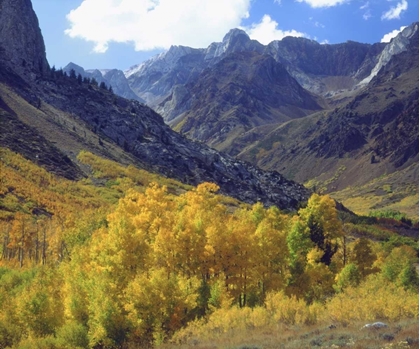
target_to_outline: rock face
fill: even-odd
[[[394,56],[408,50],[411,40],[410,40],[413,36],[418,35],[418,23],[416,23],[407,27],[395,38],[387,45],[380,55],[377,63],[368,76],[360,82],[361,85],[369,83],[378,73],[382,67],[386,66],[393,56]]]
[[[76,79],[56,74],[50,71],[44,74],[35,82],[21,82],[21,70],[14,71],[4,66],[0,63],[0,97],[2,101],[0,107],[12,120],[26,120],[35,113],[41,116],[48,111],[53,111],[53,120],[47,121],[59,123],[56,128],[62,132],[70,123],[78,126],[72,130],[76,133],[72,140],[83,138],[83,133],[94,133],[110,146],[119,146],[136,158],[136,163],[141,165],[146,169],[192,184],[196,184],[206,181],[216,182],[220,187],[221,192],[249,203],[260,201],[266,205],[274,205],[287,210],[296,209],[302,201],[306,201],[311,193],[306,188],[294,182],[287,180],[277,172],[268,172],[218,152],[202,144],[191,141],[170,129],[163,121],[162,117],[138,101],[124,99],[108,91],[91,84],[81,83]],[[25,24],[20,22],[20,13],[33,12],[30,1],[17,1],[21,6],[14,6],[15,2],[9,1],[2,1],[2,9],[15,19],[16,28],[26,28]],[[45,52],[42,45],[37,45],[41,52],[33,52],[34,58],[28,52],[27,59],[33,62],[39,58],[45,61]],[[15,101],[25,100],[21,108],[14,104],[11,108],[6,101],[10,99],[7,90],[14,89]],[[43,129],[42,118],[36,118],[37,127],[31,130]],[[41,37],[39,28],[32,28],[37,30],[33,37]],[[57,147],[59,151],[66,146],[58,142]],[[14,52],[9,51],[10,58],[18,55]],[[17,38],[27,34],[17,32]],[[24,49],[16,45],[17,53]],[[46,138],[53,136],[49,132],[45,132]],[[10,40],[1,38],[0,43]],[[13,115],[12,109],[20,111]],[[81,149],[83,144],[76,145]],[[0,33],[6,34],[7,30]]]
[[[72,69],[75,71],[76,75],[80,74],[82,76],[90,79],[95,78],[98,83],[104,82],[108,87],[112,86],[113,91],[118,95],[125,98],[137,100],[141,102],[145,102],[134,93],[130,87],[126,78],[124,74],[121,70],[115,69],[104,70],[102,71],[96,69],[94,70],[86,70],[82,67],[72,62],[62,69],[69,75]]]
[[[203,70],[215,64],[231,53],[247,51],[262,52],[264,46],[256,41],[251,40],[245,32],[239,29],[232,29],[224,38],[222,42],[217,43],[213,43],[206,49],[195,49],[183,46],[172,46],[169,50],[125,71],[125,74],[133,91],[142,98],[145,99],[147,104],[151,106],[157,105],[170,94],[174,86],[187,83],[195,80]]]
[[[258,135],[259,130],[253,130],[237,138],[236,141],[242,145],[253,142],[252,146],[248,146],[238,157],[253,162],[266,169],[277,170],[291,178],[303,182],[316,178],[328,182],[327,190],[343,189],[347,186],[361,185],[384,174],[395,173],[413,165],[418,167],[419,86],[418,73],[418,24],[415,23],[386,46],[383,52],[391,52],[396,42],[405,42],[403,51],[391,56],[387,64],[382,67],[367,85],[355,92],[354,96],[334,109],[324,113],[316,113],[307,118],[304,124],[299,124],[299,120],[295,120],[285,125],[280,125]],[[408,38],[407,32],[411,33]]]
[[[231,54],[239,52],[251,52],[269,55],[284,66],[291,76],[295,78],[301,86],[310,91],[322,95],[333,94],[343,89],[350,90],[356,86],[360,81],[368,76],[373,68],[377,64],[379,55],[386,44],[363,44],[350,41],[346,43],[333,45],[322,45],[314,41],[303,38],[287,37],[280,41],[274,41],[265,46],[250,38],[245,32],[239,29],[233,29],[224,37],[222,42],[213,43],[205,49],[193,49],[188,47],[174,46],[167,51],[125,71],[126,75],[133,90],[147,102],[150,106],[154,107],[167,97],[176,85],[190,83],[197,78],[205,69],[213,66]]]
[[[360,82],[368,76],[377,63],[385,44],[363,44],[350,41],[342,44],[330,45],[322,45],[314,41],[303,38],[287,37],[280,41],[274,41],[265,46],[250,39],[246,33],[239,29],[233,29],[218,43],[212,43],[207,49],[195,49],[177,46],[125,72],[132,90],[146,100],[147,104],[160,113],[171,127],[192,139],[202,141],[214,148],[236,156],[248,146],[248,141],[254,142],[261,129],[245,142],[243,136],[253,129],[268,125],[283,123],[341,103],[343,98],[348,99],[356,90],[361,88]]]
[[[190,138],[201,141],[219,150],[235,153],[230,146],[233,139],[238,135],[258,126],[283,122],[308,115],[318,110],[322,109],[316,96],[303,89],[281,64],[277,63],[272,57],[251,51],[243,51],[230,54],[211,67],[204,70],[195,81],[184,85],[176,85],[168,98],[155,108],[164,118],[167,123]]]
[[[330,45],[326,45],[303,38],[287,37],[280,41],[273,41],[266,48],[265,52],[273,56],[278,62],[282,63],[293,77],[306,89],[314,93],[322,95],[330,94],[341,89],[352,89],[362,79],[367,76],[375,65],[381,52],[386,44],[365,44],[349,41],[345,43]]]
[[[30,0],[0,0],[0,61],[4,64],[8,65],[26,79],[34,79],[48,71],[49,67],[46,57],[44,42],[42,37],[37,18],[33,10],[32,5]]]
[[[126,151],[134,155],[145,169],[179,180],[185,183],[196,185],[205,181],[215,182],[219,185],[223,193],[249,203],[260,201],[267,205],[276,205],[284,209],[294,209],[309,197],[310,192],[302,186],[294,182],[287,180],[277,172],[269,172],[263,171],[245,162],[237,160],[208,147],[203,144],[191,141],[170,129],[163,121],[162,117],[151,109],[136,101],[123,99],[97,87],[79,85],[75,79],[68,79],[60,81],[44,80],[38,84],[39,88],[36,93],[42,101],[71,115],[75,115],[88,125],[97,134],[104,139],[113,141]]]

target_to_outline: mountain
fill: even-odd
[[[238,52],[251,52],[268,55],[284,66],[291,76],[297,80],[300,85],[311,92],[325,96],[337,94],[341,90],[351,90],[363,79],[367,77],[378,61],[378,56],[386,45],[381,43],[372,45],[353,42],[331,45],[321,45],[315,41],[303,38],[287,37],[280,41],[274,41],[265,46],[250,38],[243,30],[233,29],[224,37],[222,42],[213,43],[204,49],[196,49],[180,46],[172,46],[169,50],[125,71],[128,80],[131,87],[136,94],[145,99],[148,105],[154,107],[168,97],[174,87],[180,84],[184,85],[193,81],[207,68],[211,67],[230,54]]]
[[[305,116],[322,109],[319,99],[301,87],[282,65],[276,62],[272,57],[251,51],[243,51],[230,54],[214,65],[206,69],[193,81],[184,85],[175,86],[171,95],[155,108],[164,118],[169,125],[189,137],[203,142],[219,150],[235,153],[231,146],[232,141],[238,136],[251,129],[258,126],[278,123]]]
[[[261,201],[266,205],[276,205],[283,209],[295,209],[310,196],[310,192],[302,186],[286,179],[275,171],[263,171],[256,167],[216,151],[202,144],[194,142],[171,130],[163,121],[162,117],[148,107],[134,100],[127,100],[91,83],[64,75],[62,71],[55,71],[33,63],[24,67],[28,72],[36,77],[36,81],[22,78],[20,68],[16,70],[16,62],[11,58],[26,50],[22,46],[28,44],[27,33],[19,33],[16,28],[22,28],[33,34],[34,39],[41,38],[32,49],[26,53],[25,60],[29,62],[46,62],[45,52],[39,27],[30,1],[2,1],[2,8],[14,21],[11,27],[2,27],[0,43],[10,42],[9,36],[14,35],[13,45],[2,45],[4,55],[0,56],[0,110],[6,116],[9,129],[15,129],[13,123],[21,125],[32,136],[27,140],[21,133],[15,132],[9,137],[1,138],[1,145],[19,151],[24,148],[23,154],[36,163],[40,152],[54,153],[76,172],[83,173],[86,169],[77,162],[76,156],[81,149],[86,149],[102,156],[117,160],[121,163],[132,163],[145,169],[180,180],[189,184],[196,184],[206,181],[216,182],[220,187],[221,192],[247,202]],[[64,170],[61,162],[49,162],[49,170],[60,175]],[[27,143],[19,147],[12,148],[14,144]],[[25,19],[26,23],[20,23],[20,19]]]
[[[349,41],[341,44],[325,45],[303,38],[287,37],[264,46],[250,39],[245,32],[238,29],[230,31],[220,43],[214,43],[205,49],[193,49],[186,47],[175,47],[125,72],[134,91],[144,97],[152,107],[161,114],[172,128],[190,138],[269,170],[276,170],[292,179],[324,192],[334,192],[364,186],[375,187],[375,180],[392,174],[393,192],[374,190],[376,199],[384,203],[371,202],[373,209],[389,204],[395,204],[408,196],[415,197],[418,186],[418,41],[418,23],[413,23],[389,43],[366,44]],[[365,194],[372,190],[364,189]]]
[[[371,45],[350,41],[343,43],[330,45],[328,44],[320,44],[315,41],[304,38],[286,37],[280,41],[274,41],[267,45],[265,52],[270,55],[277,61],[283,64],[289,72],[305,89],[323,96],[328,97],[337,93],[341,90],[350,90],[354,88],[360,80],[367,76],[375,65],[381,52],[386,45],[381,43]]]
[[[145,100],[148,105],[153,107],[163,101],[171,92],[173,87],[180,84],[185,84],[196,79],[202,73],[204,69],[217,63],[219,60],[233,52],[253,51],[262,53],[263,45],[254,40],[250,40],[247,34],[243,30],[237,29],[233,29],[223,37],[223,42],[213,43],[206,49],[195,49],[183,46],[171,46],[169,50],[125,71],[125,74],[133,91],[139,96]]]
[[[329,111],[314,114],[302,119],[289,121],[271,129],[257,128],[237,138],[235,147],[244,148],[238,157],[256,164],[265,169],[276,170],[293,179],[324,192],[334,192],[346,190],[346,195],[360,202],[365,197],[370,196],[372,210],[389,205],[394,205],[410,197],[417,202],[411,204],[418,207],[418,126],[419,122],[418,58],[418,23],[415,23],[404,31],[385,47],[379,61],[383,61],[383,56],[388,55],[388,62],[379,69],[373,67],[371,81],[355,92],[354,96],[339,106]],[[393,49],[397,43],[401,48],[397,51]]]
[[[101,71],[97,69],[91,70],[86,70],[82,67],[74,63],[71,62],[63,68],[63,71],[70,75],[72,69],[75,71],[76,75],[80,75],[84,78],[95,79],[99,83],[104,82],[108,87],[111,86],[115,94],[128,99],[133,99],[143,103],[145,101],[139,97],[132,91],[124,74],[121,70],[115,69],[103,70]]]
[[[413,37],[418,36],[418,24],[414,24],[407,27],[389,43],[381,53],[379,57],[378,62],[372,70],[370,75],[361,81],[360,84],[367,84],[378,74],[382,67],[385,67],[390,61],[393,57],[403,52],[408,50],[410,46],[412,46],[411,42]]]

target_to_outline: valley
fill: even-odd
[[[250,38],[241,29],[233,29],[220,41],[200,50],[182,46],[173,46],[167,51],[125,71],[125,82],[135,94],[160,114],[170,127],[187,138],[204,143],[213,148],[256,165],[265,170],[277,171],[287,178],[304,184],[309,188],[342,199],[341,191],[349,192],[377,180],[383,175],[392,175],[399,194],[391,200],[382,200],[381,195],[374,194],[375,198],[362,212],[355,206],[350,207],[366,214],[371,210],[386,209],[395,204],[405,212],[417,218],[418,202],[412,209],[397,202],[412,196],[418,188],[417,178],[418,165],[418,23],[413,23],[388,44],[379,43],[371,45],[349,42],[333,45],[323,45],[307,39],[290,37],[264,45]],[[405,175],[407,167],[411,169],[411,180]],[[70,71],[71,63],[65,70]]]
[[[330,45],[303,38],[289,37],[264,45],[253,39],[242,29],[231,29],[222,40],[202,49],[178,45],[124,72],[117,69],[86,69],[72,62],[63,69],[48,64],[43,36],[31,0],[0,0],[0,349],[8,349],[261,348],[349,347],[354,348],[417,348],[419,307],[418,244],[418,22],[406,27],[390,43],[364,44],[351,41]]]

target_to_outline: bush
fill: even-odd
[[[348,287],[341,293],[332,298],[326,305],[327,311],[329,315],[333,320],[346,324],[352,321],[375,321],[379,319],[393,321],[405,318],[413,318],[418,317],[419,310],[419,304],[418,295],[414,292],[409,291],[392,283],[388,282],[379,274],[370,275],[358,288]]]

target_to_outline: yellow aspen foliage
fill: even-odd
[[[185,325],[188,320],[187,314],[196,306],[197,290],[199,283],[197,279],[193,278],[188,278],[172,275],[169,277],[164,269],[152,270],[147,273],[138,274],[134,280],[129,284],[124,293],[124,306],[133,334],[131,340],[140,344],[150,342],[160,343],[171,333]]]
[[[333,199],[326,195],[322,196],[317,194],[313,194],[308,201],[307,206],[303,209],[299,210],[299,215],[305,222],[309,222],[312,216],[320,225],[323,229],[324,234],[326,239],[332,239],[340,237],[343,235],[342,231],[342,227],[337,215],[337,212],[335,208],[335,203]]]
[[[64,313],[65,322],[76,323],[86,326],[89,317],[88,308],[88,288],[89,278],[90,278],[88,265],[89,259],[86,249],[87,248],[79,247],[73,252],[71,260],[67,263],[63,263],[60,269],[63,280],[63,284],[61,292],[63,301]]]
[[[378,319],[385,319],[390,321],[394,321],[406,318],[416,318],[419,314],[419,302],[417,293],[403,289],[395,284],[387,281],[377,273],[369,276],[357,287],[349,287],[329,300],[326,305],[327,311],[332,320],[340,322],[345,324],[355,320],[370,321],[374,321]]]
[[[258,281],[252,268],[256,262],[255,234],[256,225],[252,218],[252,214],[247,210],[243,209],[236,211],[234,215],[228,220],[227,224],[228,254],[230,258],[225,263],[225,268],[224,273],[226,277],[226,284],[231,294],[234,298],[238,299],[238,303],[241,307],[246,305],[250,292],[254,292]]]
[[[312,312],[303,299],[298,299],[294,296],[289,297],[282,292],[274,292],[269,294],[268,294],[265,302],[265,306],[269,314],[272,321],[291,325],[296,324],[311,324],[316,322],[317,317],[317,313]]]
[[[321,263],[314,263],[316,264],[309,263],[306,268],[305,273],[309,280],[309,287],[305,295],[305,298],[308,303],[311,303],[315,301],[324,301],[328,298],[332,296],[334,292],[333,286],[334,280],[334,275],[329,268],[325,264]]]
[[[220,199],[215,193],[219,190],[218,186],[212,183],[204,183],[199,185],[196,189],[181,195],[177,201],[177,206],[176,219],[173,227],[176,251],[174,251],[177,261],[176,263],[180,272],[188,276],[200,276],[205,278],[210,276],[210,270],[209,261],[217,257],[212,253],[217,250],[208,239],[207,231],[214,237],[213,233],[217,235],[221,225],[215,222],[223,222],[223,218],[226,214],[226,208],[221,204]]]
[[[267,210],[264,209],[260,203],[253,206],[253,215],[257,211],[259,216],[258,225],[255,230],[255,263],[253,269],[255,269],[256,277],[260,285],[261,299],[263,300],[267,291],[278,291],[285,288],[287,280],[289,276],[288,267],[289,252],[287,246],[287,235],[288,217],[281,215],[280,211],[276,208],[272,207]]]

